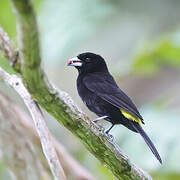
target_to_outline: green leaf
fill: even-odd
[[[135,62],[133,68],[134,71],[139,73],[148,74],[153,74],[157,73],[160,69],[161,67],[166,66],[170,66],[178,68],[180,68],[180,48],[179,44],[175,43],[174,42],[172,37],[166,37],[166,38],[156,42],[152,45],[147,45],[141,53],[135,57]]]

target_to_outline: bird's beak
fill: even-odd
[[[67,64],[69,66],[80,66],[78,67],[82,66],[82,62],[78,57],[74,57],[70,59]]]

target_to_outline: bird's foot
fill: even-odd
[[[99,127],[100,127],[101,131],[103,131],[104,133],[105,129],[102,124],[98,123],[94,123]]]
[[[100,120],[94,119],[96,120],[91,120],[95,123],[96,123]]]
[[[108,116],[103,116],[98,118],[92,121],[94,122],[94,123],[98,125],[98,128],[99,126],[104,133],[105,129],[102,124],[98,123],[98,121],[107,117]]]
[[[107,132],[105,132],[105,135],[110,139],[108,140],[113,141],[114,139],[113,135],[112,135]]]
[[[105,129],[102,124],[98,124],[100,123],[96,124],[104,131],[105,131]]]

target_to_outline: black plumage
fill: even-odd
[[[117,124],[121,124],[125,126],[129,129],[140,134],[144,139],[147,144],[160,163],[162,163],[160,156],[150,139],[141,127],[144,122],[142,117],[134,104],[130,98],[119,88],[114,79],[109,72],[106,64],[103,58],[99,55],[92,53],[87,52],[80,54],[76,57],[71,59],[68,63],[68,65],[75,66],[79,73],[77,80],[77,89],[80,96],[82,100],[90,110],[100,117],[105,116],[105,120],[106,120],[112,123],[112,125],[110,129],[105,132],[109,133],[113,126]]]

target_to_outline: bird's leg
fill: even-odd
[[[105,133],[109,138],[113,140],[113,137],[110,133],[109,135],[110,130],[114,127],[114,124],[112,124],[112,125]]]
[[[114,124],[112,124],[112,126],[104,133],[109,134],[110,130],[114,127]]]
[[[97,123],[99,120],[107,118],[108,116],[105,115],[105,116],[100,117],[92,121],[95,123]]]
[[[104,119],[108,117],[109,116],[103,116],[98,118],[92,121],[95,123],[97,123],[97,125],[104,131],[106,129],[100,124],[98,124],[97,122],[102,119]]]

